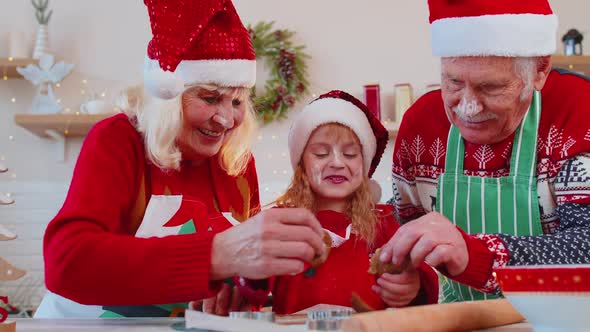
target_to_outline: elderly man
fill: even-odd
[[[555,52],[557,20],[546,0],[517,1],[507,0],[429,0],[433,53],[441,58],[441,90],[425,94],[405,113],[396,142],[393,158],[394,197],[390,200],[403,226],[384,248],[381,260],[397,263],[409,257],[415,265],[425,260],[448,277],[442,284],[445,302],[491,298],[500,295],[492,269],[508,265],[558,264],[590,264],[590,83],[588,78],[562,70],[550,70],[550,55]]]

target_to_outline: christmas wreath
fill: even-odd
[[[294,45],[290,38],[296,33],[285,29],[273,29],[274,22],[259,22],[253,27],[248,27],[257,58],[262,58],[270,70],[269,79],[265,82],[264,93],[260,95],[254,94],[254,104],[258,114],[264,123],[268,123],[276,119],[285,117],[292,106],[308,92],[307,68],[306,61],[310,57],[303,51],[306,46]]]

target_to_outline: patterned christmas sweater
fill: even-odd
[[[221,281],[210,281],[211,253],[214,232],[207,232],[159,237],[139,238],[134,236],[152,195],[181,195],[196,198],[205,204],[210,213],[228,211],[241,222],[260,209],[258,185],[254,160],[251,160],[244,175],[232,177],[222,170],[215,157],[199,165],[183,164],[180,171],[163,171],[147,161],[143,139],[125,114],[119,114],[99,122],[89,133],[80,152],[67,197],[62,208],[49,224],[44,237],[45,286],[51,291],[81,304],[104,305],[145,305],[186,302],[213,296],[220,289]],[[193,220],[198,230],[198,222]]]
[[[562,70],[553,69],[542,91],[542,109],[537,142],[537,184],[543,236],[519,236],[515,234],[463,234],[469,249],[469,262],[466,271],[453,279],[486,292],[498,292],[498,286],[492,275],[493,268],[510,265],[557,264],[590,264],[590,82],[588,78]],[[394,205],[397,218],[403,223],[435,210],[437,195],[437,180],[444,171],[447,140],[450,125],[444,109],[440,90],[425,94],[405,114],[397,137],[393,155],[393,196],[389,203]],[[465,143],[464,175],[496,178],[507,176],[510,170],[510,160],[514,135],[494,145]]]

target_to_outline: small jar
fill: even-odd
[[[317,311],[309,312],[307,318],[306,322],[306,326],[309,331],[340,331],[343,320],[348,318],[355,312],[351,309],[344,309],[340,310]]]
[[[270,322],[275,322],[275,313],[273,312],[259,312],[246,311],[242,312],[230,312],[229,315],[230,318],[234,318],[247,319],[258,320]]]
[[[402,83],[394,85],[395,101],[395,121],[400,124],[406,110],[412,105],[413,101],[413,90],[412,86],[408,83]]]

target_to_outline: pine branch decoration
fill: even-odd
[[[260,22],[253,26],[248,26],[254,50],[258,59],[262,59],[270,70],[270,76],[265,83],[264,92],[260,95],[254,95],[254,104],[258,114],[264,123],[269,123],[276,119],[284,118],[293,105],[308,93],[309,86],[306,60],[310,58],[304,51],[305,46],[296,44],[291,40],[295,32],[284,29],[273,29],[274,22]]]
[[[31,0],[32,5],[35,9],[35,15],[39,24],[44,25],[48,24],[49,21],[52,15],[53,10],[48,10],[50,11],[46,13],[47,7],[48,9],[49,0]]]

